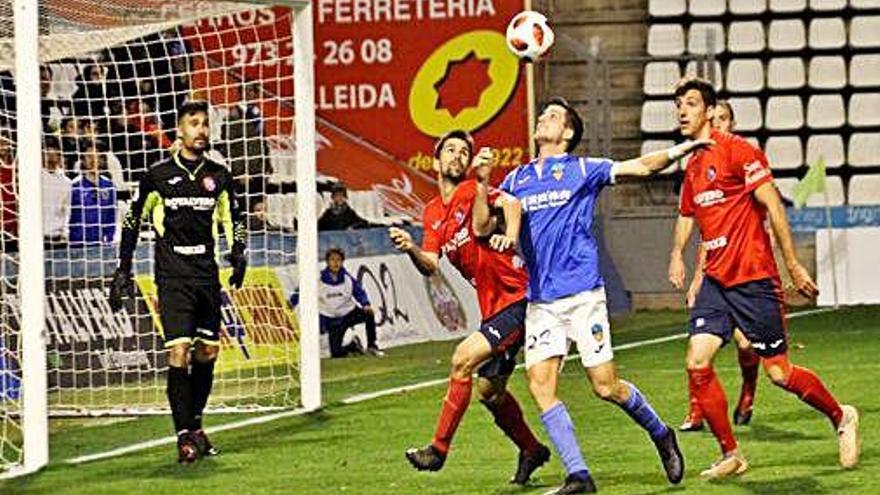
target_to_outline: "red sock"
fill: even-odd
[[[517,446],[521,451],[527,454],[534,454],[541,445],[534,435],[529,427],[524,420],[521,408],[516,399],[506,390],[504,395],[499,402],[494,404],[484,403],[493,415],[496,424]]]
[[[721,384],[712,368],[688,370],[690,380],[692,384],[704,417],[720,445],[723,455],[736,450],[737,445],[728,416],[728,404]]]
[[[703,421],[703,416],[696,393],[693,380],[688,379],[689,399],[689,407],[688,418],[690,418],[692,422],[699,423]]]
[[[741,371],[742,381],[742,386],[739,401],[736,409],[741,412],[748,412],[752,407],[756,390],[760,361],[760,357],[751,349],[744,349],[738,348],[738,359]]]
[[[448,453],[451,441],[459,424],[467,409],[471,398],[472,384],[472,380],[469,376],[467,379],[461,380],[450,378],[446,396],[443,401],[440,415],[434,437],[432,443],[436,449],[444,455]]]
[[[795,394],[803,401],[826,415],[832,422],[835,428],[838,426],[842,418],[843,413],[838,402],[826,388],[819,377],[810,369],[792,365],[787,382],[783,388]]]

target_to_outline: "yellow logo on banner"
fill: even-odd
[[[519,73],[519,61],[507,49],[505,37],[500,32],[485,30],[467,32],[454,38],[441,46],[423,63],[413,82],[409,97],[409,107],[411,119],[420,131],[436,138],[452,129],[475,130],[487,123],[505,107],[516,86]]]

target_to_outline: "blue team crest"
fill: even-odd
[[[713,181],[716,179],[717,173],[716,168],[712,165],[710,165],[707,170],[707,177],[709,181]]]
[[[564,174],[564,170],[565,166],[564,163],[555,163],[551,168],[551,174],[557,181],[561,180]]]
[[[591,328],[591,332],[594,338],[597,342],[601,342],[604,338],[604,330],[602,325],[596,322]]]

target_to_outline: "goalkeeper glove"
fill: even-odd
[[[115,312],[119,311],[123,305],[123,296],[127,295],[128,297],[133,299],[135,297],[133,281],[131,272],[122,268],[118,268],[114,273],[110,288],[109,302],[111,310]]]
[[[245,254],[245,249],[243,245],[235,242],[232,247],[231,252],[227,257],[227,259],[232,267],[232,273],[228,280],[229,286],[236,288],[241,288],[243,284],[245,273],[247,266],[247,258]]]

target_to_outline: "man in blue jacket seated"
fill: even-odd
[[[326,267],[321,273],[319,288],[319,305],[321,332],[329,333],[331,357],[344,357],[350,354],[364,354],[364,349],[359,337],[355,336],[347,346],[342,346],[344,336],[348,329],[363,322],[366,326],[367,344],[366,353],[378,357],[384,356],[384,352],[376,345],[376,325],[373,311],[366,293],[361,285],[343,266],[345,255],[342,249],[335,247],[329,249],[325,255]]]

